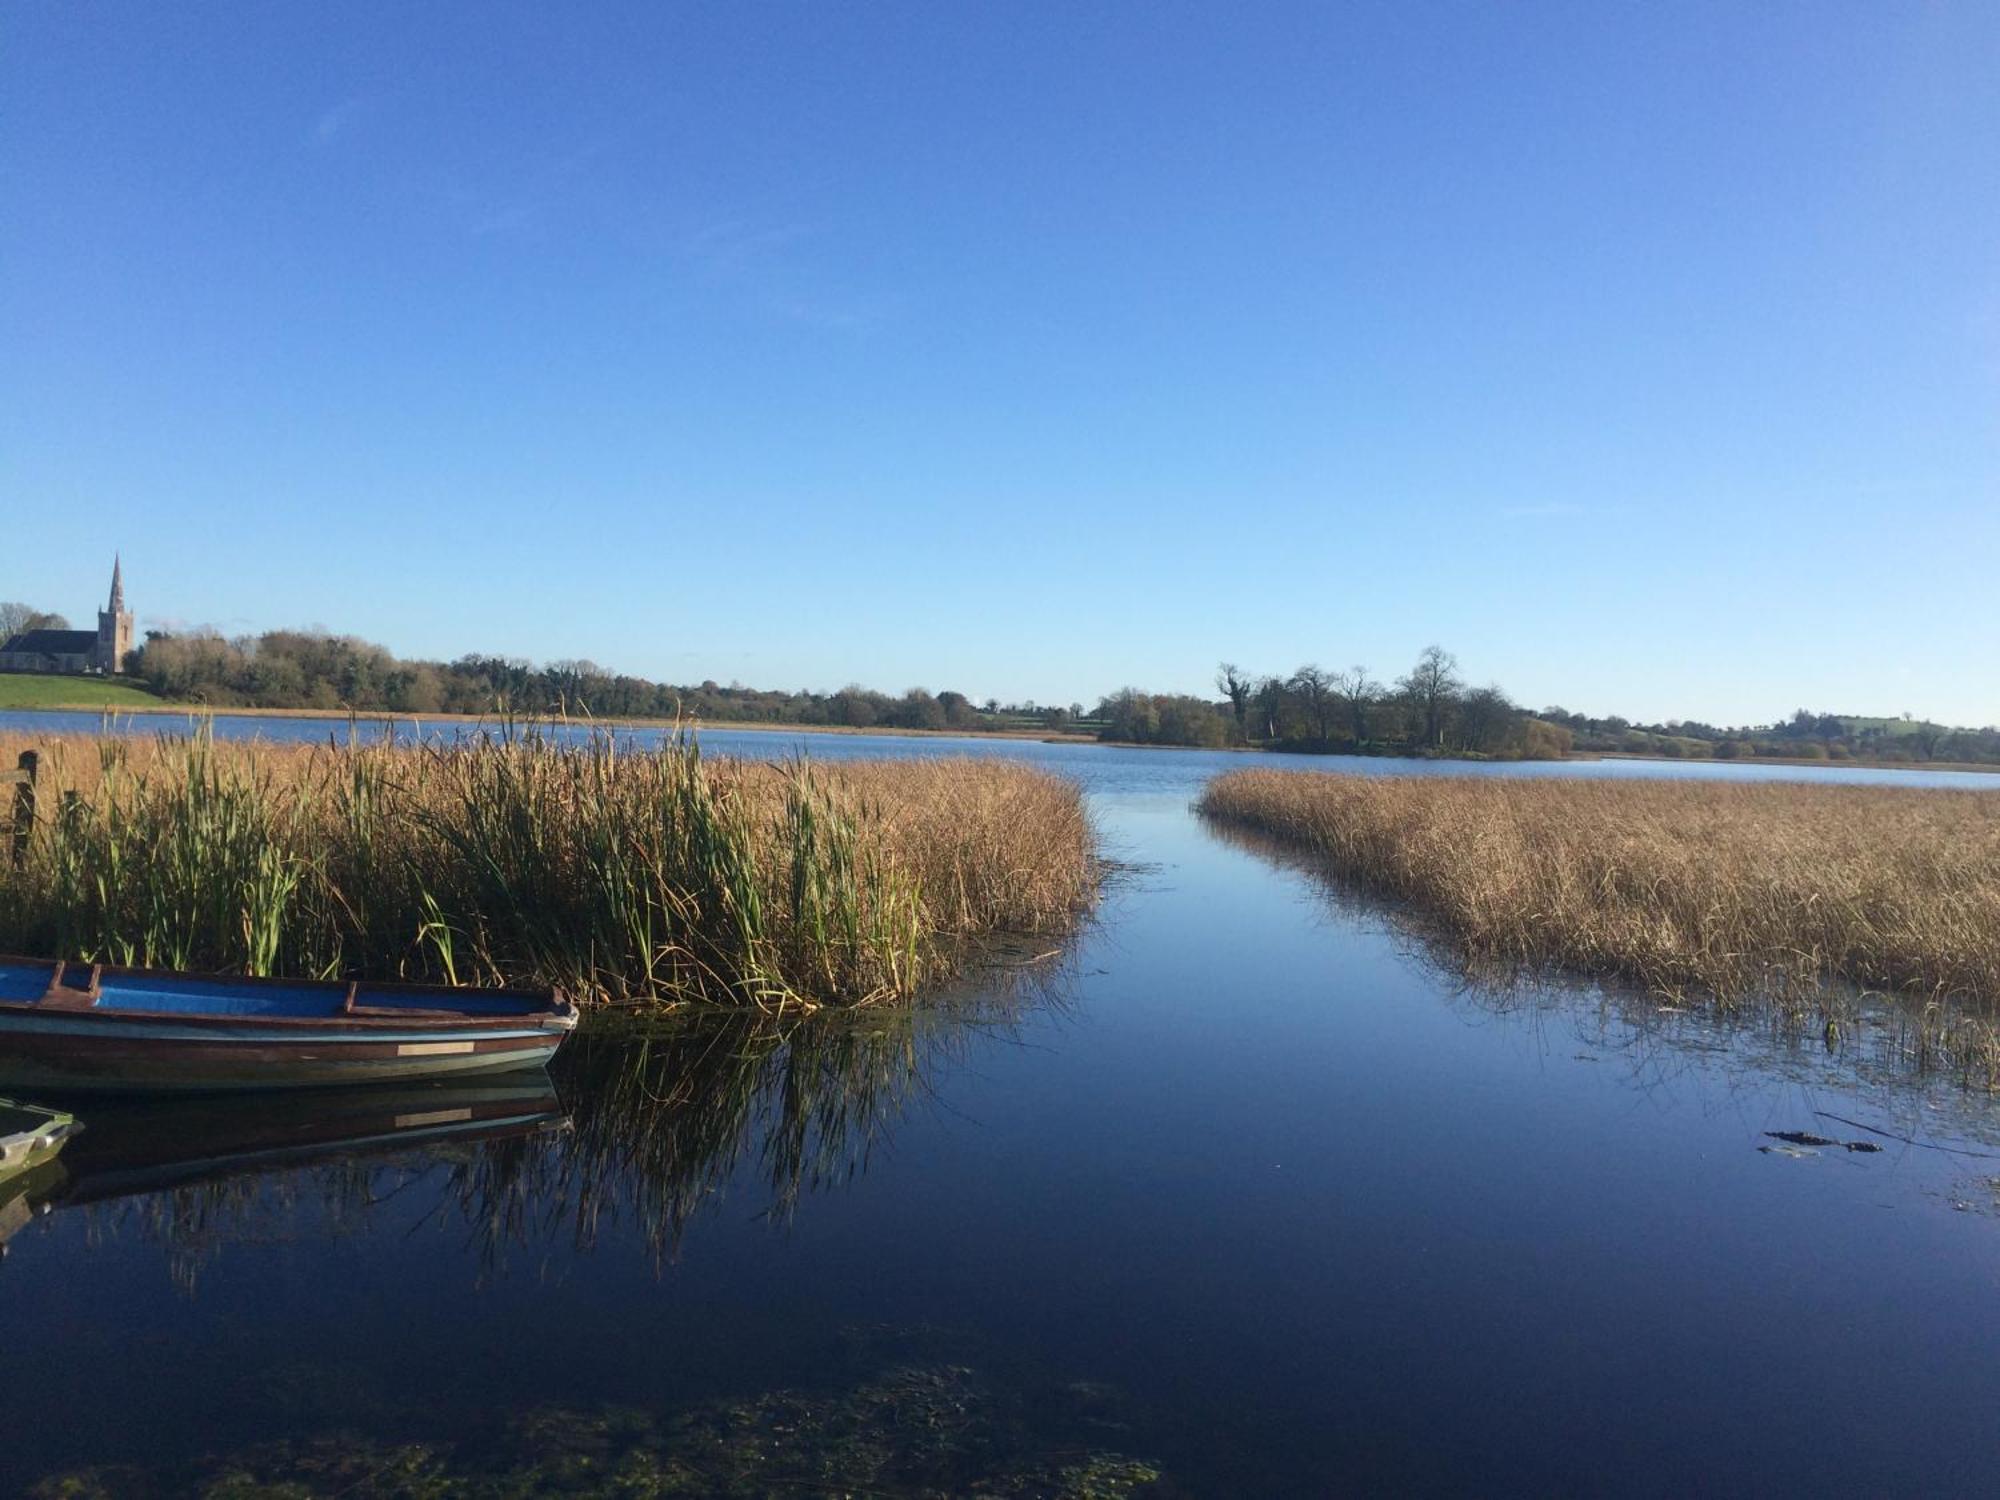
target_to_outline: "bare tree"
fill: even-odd
[[[1247,734],[1247,710],[1252,691],[1252,683],[1234,663],[1224,662],[1219,665],[1215,681],[1217,687],[1229,700],[1237,726]]]
[[[1411,672],[1399,682],[1399,688],[1411,701],[1421,717],[1425,745],[1433,747],[1442,747],[1445,712],[1462,688],[1455,657],[1435,644],[1425,648]]]
[[[1382,692],[1381,684],[1373,680],[1364,666],[1356,665],[1334,677],[1335,690],[1346,705],[1350,731],[1357,746],[1367,740],[1368,712]]]
[[[0,644],[18,634],[37,629],[68,629],[70,623],[59,614],[43,611],[17,601],[0,602]]]
[[[1296,670],[1287,685],[1314,727],[1317,740],[1323,746],[1330,740],[1333,721],[1338,707],[1338,695],[1335,676],[1315,665],[1307,664]]]
[[[1289,692],[1286,682],[1274,676],[1268,676],[1259,680],[1255,688],[1253,698],[1262,726],[1262,739],[1274,740],[1278,737],[1280,716]]]
[[[1497,686],[1488,686],[1467,692],[1460,703],[1458,736],[1464,749],[1487,754],[1496,753],[1505,747],[1508,736],[1519,716],[1517,709]]]

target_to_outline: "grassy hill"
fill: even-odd
[[[0,673],[0,709],[116,708],[142,708],[159,706],[163,701],[142,687],[123,681],[90,677],[10,673]]]

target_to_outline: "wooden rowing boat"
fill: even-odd
[[[27,1090],[135,1091],[264,1089],[396,1081],[543,1067],[577,1023],[576,1008],[558,992],[208,976],[0,956],[0,1085]]]

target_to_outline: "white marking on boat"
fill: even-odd
[[[399,1115],[394,1118],[395,1129],[403,1129],[469,1121],[472,1117],[472,1111],[469,1107],[421,1113]]]
[[[398,1057],[467,1054],[474,1051],[474,1043],[469,1041],[430,1043],[411,1043],[398,1045],[397,1052]]]

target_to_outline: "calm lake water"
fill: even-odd
[[[1188,809],[1207,776],[1246,763],[1391,774],[1791,775],[2000,787],[2000,777],[1616,763],[1483,768],[924,740],[707,733],[712,752],[842,757],[980,751],[1032,759],[1083,781],[1121,874],[1098,920],[1052,969],[959,995],[943,1012],[841,1019],[775,1038],[731,1025],[587,1038],[540,1087],[102,1109],[54,1179],[0,1188],[0,1321],[20,1391],[0,1454],[0,1494],[93,1466],[111,1493],[175,1493],[234,1470],[301,1478],[317,1493],[399,1493],[390,1476],[436,1466],[544,1485],[521,1493],[686,1493],[1044,1493],[1088,1468],[1106,1488],[1157,1470],[1157,1494],[1220,1496],[1363,1493],[1990,1494],[2000,1473],[2000,1105],[1878,1067],[1866,1033],[1845,1051],[1584,989],[1509,997],[1460,988],[1380,911],[1337,900],[1305,874],[1205,828]],[[323,722],[221,720],[217,732],[321,737]],[[9,715],[1,729],[91,728],[96,716]],[[1784,1148],[1771,1131],[1804,1131],[1885,1149]]]

